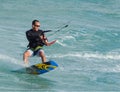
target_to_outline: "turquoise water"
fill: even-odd
[[[87,92],[100,91],[104,92],[107,91],[120,91],[120,29],[120,0],[67,0],[69,1],[61,0],[4,0],[0,0],[0,51],[0,91],[5,92],[13,91],[18,92],[58,92],[80,92],[89,91]],[[69,25],[68,27],[56,33],[57,34],[51,33],[47,33],[49,41],[56,39],[58,40],[57,43],[50,47],[44,47],[45,52],[48,60],[52,59],[56,61],[59,65],[59,67],[53,71],[42,75],[36,76],[25,74],[15,73],[11,71],[18,69],[23,67],[22,55],[25,50],[28,43],[25,36],[25,32],[31,28],[31,21],[35,19],[40,20],[41,24],[41,29],[45,30],[50,29],[55,31],[65,25]],[[29,59],[31,65],[37,63],[41,62],[40,58],[36,57],[33,57]]]

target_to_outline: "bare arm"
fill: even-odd
[[[45,35],[41,36],[41,38],[45,44],[46,46],[50,46],[56,42],[58,40],[56,40],[49,42],[48,41]]]
[[[56,42],[56,40],[49,42],[46,40],[45,39],[45,44],[46,46],[50,46]]]

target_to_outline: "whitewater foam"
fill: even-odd
[[[93,59],[109,59],[116,60],[120,60],[120,55],[118,54],[107,54],[93,53],[69,53],[65,54],[58,54],[50,56],[47,57],[60,58],[71,57],[80,58],[91,59],[95,58]]]
[[[22,61],[19,61],[16,59],[12,57],[5,55],[0,54],[0,60],[6,60],[12,63],[17,65],[24,66],[24,64],[20,63]]]
[[[63,42],[57,41],[58,44],[64,47],[68,45],[61,43]]]

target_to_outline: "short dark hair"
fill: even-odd
[[[39,20],[33,20],[32,23],[32,25],[35,25],[35,22],[39,22]]]

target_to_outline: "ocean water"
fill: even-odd
[[[0,91],[3,92],[37,92],[82,92],[86,91],[88,92],[92,92],[101,91],[99,92],[112,91],[110,92],[120,91],[120,0],[0,0]],[[24,64],[22,60],[22,55],[25,50],[28,43],[25,36],[25,32],[31,28],[31,22],[35,19],[40,20],[41,24],[41,29],[46,30],[54,30],[50,33],[45,33],[48,37],[49,41],[57,39],[57,43],[49,47],[44,47],[45,52],[48,60],[55,60],[59,65],[59,67],[53,71],[42,75],[37,76],[28,74],[14,73],[13,70],[24,68]],[[30,61],[30,65],[41,62],[40,57],[32,57],[28,60]],[[68,27],[55,33],[55,31],[59,29],[65,25],[69,25]]]

